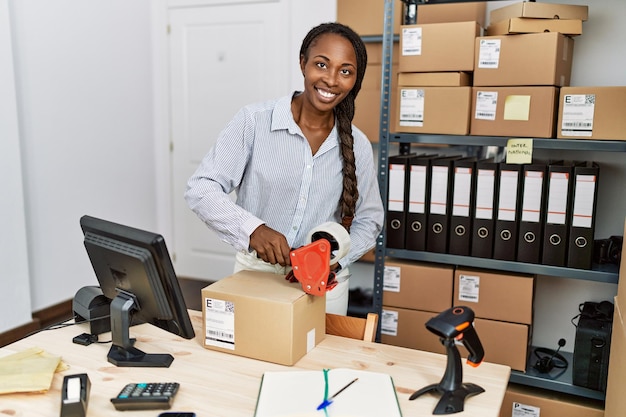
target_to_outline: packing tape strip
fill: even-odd
[[[338,223],[334,222],[326,222],[314,228],[308,233],[307,240],[310,243],[321,238],[325,238],[329,240],[331,244],[332,250],[330,263],[331,265],[337,262],[349,253],[351,245],[350,235],[344,227]]]

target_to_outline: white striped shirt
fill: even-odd
[[[189,206],[207,226],[216,232],[220,239],[231,245],[237,250],[249,251],[249,235],[262,223],[285,235],[290,247],[295,248],[305,245],[308,232],[313,228],[328,221],[341,222],[338,204],[343,188],[343,160],[340,153],[336,126],[314,156],[291,111],[291,95],[279,99],[246,106],[240,110],[222,131],[217,140],[188,182],[185,198]],[[375,171],[371,144],[361,131],[353,127],[355,161],[359,198],[350,232],[351,252],[340,262],[343,268],[355,261],[374,246],[384,220],[384,213]],[[228,196],[234,190],[237,196],[236,203]]]

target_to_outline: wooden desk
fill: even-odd
[[[0,414],[17,417],[58,416],[60,409],[60,392],[64,375],[87,373],[92,383],[87,417],[112,416],[156,417],[160,410],[117,412],[110,401],[128,382],[155,382],[174,381],[182,384],[171,411],[195,411],[199,417],[252,417],[263,372],[295,369],[320,370],[324,368],[350,368],[390,374],[393,378],[402,412],[404,417],[431,416],[439,397],[428,394],[410,402],[408,398],[415,390],[440,381],[445,369],[446,357],[442,355],[328,335],[325,340],[292,367],[284,366],[208,350],[201,346],[202,318],[198,311],[190,311],[197,336],[195,340],[185,340],[147,324],[131,327],[131,337],[137,337],[137,347],[148,353],[171,353],[175,358],[170,368],[119,368],[107,362],[106,356],[111,344],[95,344],[84,346],[72,343],[72,338],[89,328],[84,324],[39,333],[0,349],[0,357],[32,347],[40,347],[52,354],[61,356],[71,369],[54,375],[50,391],[43,394],[13,394],[0,396]],[[510,367],[483,362],[477,369],[464,365],[464,381],[478,384],[486,391],[465,401],[465,411],[453,415],[461,417],[497,417],[510,375]],[[99,340],[109,340],[109,334],[103,334]]]

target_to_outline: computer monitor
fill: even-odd
[[[173,360],[173,356],[168,354],[148,354],[134,347],[135,339],[131,339],[129,334],[131,323],[146,322],[187,339],[191,339],[195,336],[183,295],[168,252],[164,238],[160,235],[89,216],[84,216],[79,220],[84,236],[84,244],[104,296],[111,300],[110,311],[112,346],[108,354],[108,361],[118,366],[131,367],[169,367]]]

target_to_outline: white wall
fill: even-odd
[[[0,0],[0,188],[4,191],[0,200],[0,285],[2,289],[0,295],[0,332],[10,329],[13,323],[23,323],[29,321],[31,314],[30,288],[26,242],[26,223],[24,213],[24,206],[17,111],[17,106],[14,77],[8,4],[7,0]]]
[[[28,249],[32,311],[38,310],[71,298],[79,287],[96,283],[82,241],[79,219],[84,213],[152,229],[156,224],[151,74],[150,0],[49,1],[11,0],[9,3],[17,100]],[[11,248],[8,253],[20,253],[19,248]]]

